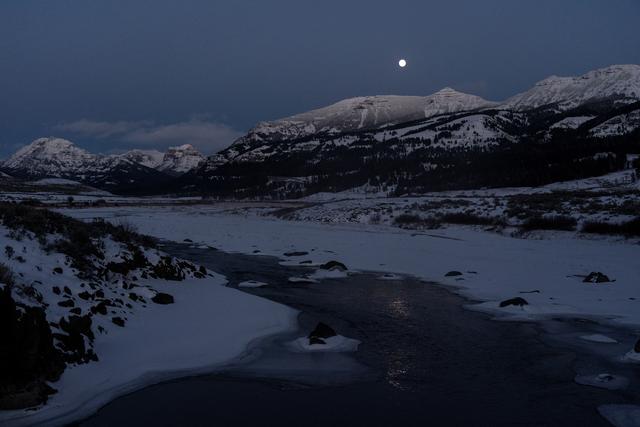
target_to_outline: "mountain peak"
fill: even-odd
[[[450,94],[455,95],[459,94],[462,95],[467,95],[452,88],[448,86],[447,86],[434,93],[433,95],[448,95]]]
[[[531,109],[550,105],[554,105],[561,110],[566,110],[587,102],[600,99],[615,98],[620,102],[625,103],[640,100],[640,65],[624,64],[622,65],[613,65],[588,72],[580,76],[566,77],[553,75],[538,82],[529,90],[514,96],[506,101],[504,107],[519,110]]]
[[[45,164],[49,165],[48,170],[53,173],[59,168],[69,166],[73,167],[87,162],[95,160],[95,156],[83,149],[76,146],[71,142],[62,138],[52,137],[47,137],[43,138],[39,138],[19,150],[4,163],[3,166],[10,169],[21,167],[25,163],[35,165]]]
[[[491,107],[497,104],[480,97],[459,92],[448,86],[429,96],[413,96],[381,95],[347,98],[330,105],[270,122],[261,122],[252,129],[247,136],[239,140],[240,144],[250,141],[260,141],[267,140],[274,142],[284,139],[301,138],[312,134],[321,133],[337,134],[347,132],[376,129],[386,126],[428,118],[436,115]]]
[[[205,158],[192,144],[184,144],[176,147],[170,147],[164,155],[161,164],[156,167],[159,170],[168,174],[177,175],[185,173],[198,166]]]

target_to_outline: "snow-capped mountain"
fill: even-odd
[[[163,162],[165,154],[157,150],[148,150],[134,149],[120,155],[120,157],[153,169],[158,168]]]
[[[19,150],[1,165],[3,170],[15,177],[32,179],[49,178],[63,178],[73,180],[99,188],[117,192],[125,192],[134,191],[159,182],[166,182],[167,176],[153,169],[138,163],[124,156],[117,155],[105,156],[93,154],[76,146],[72,142],[59,138],[49,137],[37,139]]]
[[[546,180],[580,177],[584,174],[606,172],[611,168],[620,167],[619,155],[603,160],[602,149],[640,151],[634,134],[640,133],[640,65],[619,65],[596,70],[579,77],[550,77],[537,84],[530,90],[499,104],[447,88],[426,97],[396,96],[377,96],[347,99],[326,107],[274,121],[260,123],[226,149],[209,158],[201,166],[177,181],[179,188],[244,197],[292,197],[316,191],[333,191],[361,186],[411,190],[499,185],[535,185]],[[606,144],[615,137],[615,149]]]
[[[235,197],[297,197],[317,191],[337,191],[356,188],[376,188],[395,193],[489,186],[537,185],[563,179],[576,179],[613,171],[623,166],[625,154],[640,153],[640,65],[615,65],[574,77],[550,77],[538,83],[530,90],[499,104],[447,88],[428,96],[377,96],[350,98],[325,107],[270,122],[261,122],[227,148],[205,159],[190,144],[171,148],[164,154],[154,150],[134,150],[121,155],[104,156],[92,154],[56,137],[40,139],[20,150],[2,165],[2,170],[16,177],[57,177],[71,179],[113,192],[124,187],[154,192],[192,192]]]
[[[368,130],[400,123],[427,118],[440,114],[490,107],[497,104],[476,96],[458,92],[448,87],[428,96],[374,96],[350,98],[325,107],[270,122],[261,122],[247,134],[248,139],[275,141],[285,139],[297,138],[320,133],[339,133],[360,130]]]
[[[525,110],[547,106],[554,107],[564,111],[589,102],[612,98],[619,103],[626,103],[637,102],[640,98],[640,65],[613,65],[608,67],[592,71],[577,77],[565,77],[551,76],[537,83],[530,90],[512,97],[503,104],[504,108],[516,110]]]
[[[155,150],[143,150],[137,149],[131,150],[118,156],[120,157],[156,170],[175,176],[183,174],[197,167],[205,158],[202,154],[197,151],[192,145],[188,144],[169,148],[166,153]]]
[[[205,160],[205,157],[200,153],[191,144],[186,144],[176,147],[170,147],[164,155],[161,162],[156,166],[154,166],[157,170],[174,175],[179,175],[187,172],[197,167],[201,162]]]
[[[77,147],[69,141],[59,138],[50,137],[37,139],[30,144],[20,149],[16,153],[3,163],[3,168],[10,170],[22,170],[34,176],[59,176],[71,170],[84,170],[87,166],[92,164],[97,161],[97,157],[85,150]]]

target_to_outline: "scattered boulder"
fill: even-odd
[[[322,345],[326,345],[326,341],[320,338],[313,336],[309,338],[309,344],[312,345],[318,344]]]
[[[608,276],[600,272],[592,272],[584,278],[583,282],[586,283],[607,283],[611,282],[611,281]]]
[[[66,286],[64,286],[64,290],[63,288],[65,294],[68,295],[72,295],[72,293],[70,289]]]
[[[345,264],[342,263],[337,261],[332,260],[320,266],[321,269],[328,270],[346,271],[348,270]]]
[[[463,273],[459,271],[450,271],[445,274],[445,277],[454,277],[463,275]]]
[[[516,297],[506,300],[502,301],[499,306],[502,308],[513,305],[514,306],[518,306],[522,307],[523,306],[528,305],[528,302],[524,299],[520,297]]]
[[[65,300],[58,302],[58,306],[63,307],[74,307],[75,305],[74,301],[71,299],[65,299]]]
[[[304,251],[290,251],[292,252],[288,252],[284,253],[284,256],[291,257],[296,257],[308,255],[308,252]]]
[[[119,317],[113,317],[111,320],[113,321],[111,322],[118,326],[123,327],[125,326],[125,320]]]
[[[91,348],[87,348],[84,337],[88,338],[90,343],[94,340],[94,335],[91,328],[92,322],[91,315],[80,316],[74,315],[67,318],[61,318],[59,322],[59,327],[65,334],[57,333],[53,336],[57,339],[65,353],[64,354],[65,360],[69,363],[86,363],[97,360],[97,357]]]
[[[80,293],[79,292],[78,297],[84,300],[89,300],[92,296],[89,292],[85,291],[84,291]]]
[[[172,295],[166,293],[158,292],[153,298],[152,296],[152,301],[157,304],[165,305],[174,303],[174,299]]]
[[[61,274],[63,273],[63,269],[60,267],[57,267],[53,268],[53,273],[56,274]]]
[[[324,339],[332,337],[338,334],[329,326],[323,322],[319,322],[313,331],[308,335],[309,343],[312,344],[325,344]]]
[[[67,320],[67,318],[61,318],[59,322],[60,329],[69,334],[72,335],[74,334],[83,335],[92,340],[94,339],[94,335],[91,328],[92,320],[90,315],[86,315],[84,316],[69,316]]]
[[[92,313],[93,314],[97,314],[106,315],[107,313],[107,304],[105,301],[101,301],[90,309]]]
[[[152,267],[152,277],[166,280],[175,281],[181,281],[185,279],[185,275],[183,269],[188,263],[183,263],[179,265],[179,261],[174,265],[172,258],[168,256],[164,256],[157,264]]]
[[[61,294],[61,291],[59,287],[57,286],[53,286],[52,290],[54,294],[59,295]]]

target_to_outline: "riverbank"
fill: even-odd
[[[302,261],[318,265],[331,260],[343,261],[351,270],[384,271],[410,275],[456,287],[462,295],[482,302],[481,309],[510,314],[521,319],[532,319],[559,314],[603,317],[619,323],[640,326],[640,264],[634,261],[640,256],[640,246],[626,241],[588,240],[560,235],[547,238],[530,239],[513,237],[461,227],[454,227],[430,231],[414,231],[385,226],[361,225],[332,225],[276,219],[258,215],[260,210],[257,206],[241,214],[229,214],[227,204],[217,207],[114,208],[71,210],[62,211],[80,219],[102,218],[131,224],[144,233],[179,242],[189,239],[196,245],[206,245],[230,252],[250,254],[257,253],[279,257],[287,264],[296,265]],[[602,272],[613,281],[602,284],[586,283],[582,280],[592,272]],[[521,296],[529,303],[524,307],[499,308],[500,301]],[[305,253],[299,256],[286,256],[292,253]],[[462,273],[458,275],[446,275],[453,271]]]

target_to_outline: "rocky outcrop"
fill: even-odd
[[[165,293],[159,292],[154,296],[152,297],[152,301],[157,304],[164,305],[172,304],[174,303],[174,299],[172,295]]]
[[[325,339],[332,337],[338,334],[329,326],[322,322],[319,322],[313,331],[308,335],[309,343],[310,345],[317,344],[326,344]]]
[[[328,270],[333,271],[346,271],[348,270],[345,264],[342,263],[337,261],[332,260],[320,266],[320,269]]]
[[[513,305],[514,306],[518,306],[522,307],[523,306],[528,305],[528,302],[524,299],[520,297],[516,297],[514,298],[502,301],[499,306],[502,308]]]
[[[588,283],[607,283],[611,282],[611,281],[608,276],[600,272],[592,272],[584,278],[583,282]]]
[[[44,403],[55,390],[47,385],[46,381],[56,381],[65,369],[62,353],[54,347],[53,337],[43,309],[38,307],[28,307],[19,305],[13,300],[10,287],[6,285],[0,293],[0,409],[15,409],[34,406]]]

